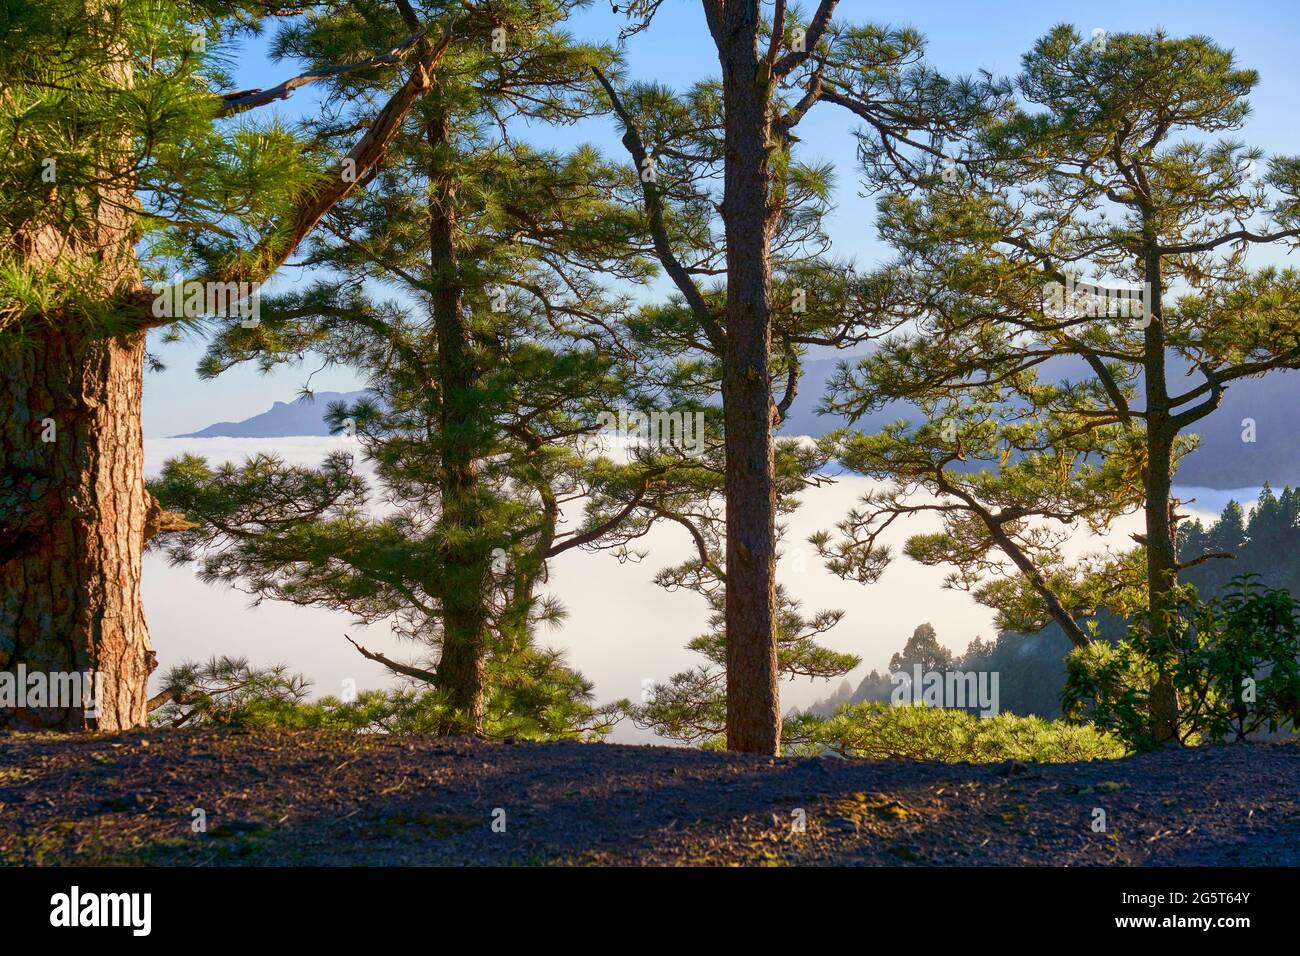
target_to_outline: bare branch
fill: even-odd
[[[1160,256],[1196,253],[1210,251],[1222,245],[1235,242],[1246,243],[1270,243],[1281,239],[1300,237],[1300,229],[1290,229],[1272,233],[1255,233],[1245,228],[1212,239],[1197,243],[1188,243],[1157,247],[1156,252]]]
[[[799,373],[799,362],[790,338],[789,334],[783,332],[783,343],[788,363],[786,388],[784,398],[774,407],[774,426],[783,423],[797,393]]]
[[[550,558],[572,548],[581,546],[596,540],[621,524],[643,500],[645,493],[645,487],[639,489],[625,507],[607,521],[588,531],[574,536],[550,548],[546,553],[545,557]]]
[[[230,116],[286,98],[295,90],[320,80],[382,66],[396,65],[404,60],[427,31],[422,27],[400,42],[387,53],[354,63],[307,71],[268,89],[254,89],[228,92],[220,95],[224,101],[217,116]]]
[[[409,677],[429,683],[435,683],[437,678],[436,673],[393,661],[381,653],[370,651],[356,642],[345,634],[345,638],[366,658],[381,664],[395,672]]]
[[[808,59],[825,33],[839,0],[820,0],[819,6],[812,19],[805,38],[805,47],[803,51],[791,51],[781,58],[772,68],[772,76],[774,80],[780,80]]]

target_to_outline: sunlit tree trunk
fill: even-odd
[[[10,337],[0,350],[0,667],[13,673],[21,664],[30,672],[96,672],[102,676],[104,693],[95,719],[80,706],[0,712],[0,725],[116,730],[145,724],[148,676],[156,665],[142,608],[141,565],[144,542],[159,512],[144,486],[141,402],[145,333],[104,339],[73,331],[82,324],[61,314],[26,316],[24,333]],[[67,236],[50,227],[10,236],[19,256],[36,269],[58,262],[76,263],[107,301],[139,289],[140,272],[135,253],[135,180],[130,168],[104,173],[96,204]],[[115,83],[131,84],[129,59],[109,57],[103,67]],[[49,201],[59,201],[58,182],[51,183]]]
[[[143,725],[146,717],[147,680],[155,664],[141,602],[141,560],[150,511],[144,484],[140,409],[144,335],[118,340],[78,341],[52,330],[36,337],[30,348],[0,358],[0,536],[0,665],[11,673],[24,664],[28,672],[101,672],[105,682],[97,721],[78,707],[0,713],[0,722],[21,726],[115,730]]]
[[[730,750],[778,754],[781,725],[777,680],[775,570],[776,548],[776,505],[770,385],[771,293],[770,218],[768,212],[770,170],[770,90],[759,78],[759,3],[727,3],[716,37],[723,74],[726,159],[723,214],[727,247],[726,341],[723,361],[727,526],[726,559],[727,745]]]

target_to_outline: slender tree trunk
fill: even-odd
[[[778,689],[775,581],[776,537],[776,504],[770,387],[771,280],[769,196],[770,184],[770,94],[759,76],[759,5],[757,0],[732,0],[726,6],[717,41],[723,75],[726,157],[723,213],[726,242],[727,283],[726,334],[722,381],[725,430],[727,530],[726,569],[727,746],[730,750],[779,754],[781,723]]]
[[[455,714],[443,732],[483,733],[488,620],[487,595],[491,558],[483,541],[476,423],[481,416],[476,406],[478,376],[463,300],[457,248],[457,197],[450,112],[440,107],[426,130],[432,153],[430,169],[430,261],[433,284],[432,308],[437,342],[442,452],[440,481],[444,570],[441,586],[443,619],[441,659],[437,669],[438,685]]]
[[[15,672],[21,664],[29,672],[98,672],[105,681],[97,719],[88,717],[83,707],[53,707],[30,711],[0,711],[0,725],[112,730],[142,726],[146,721],[147,680],[155,664],[141,602],[141,562],[151,504],[144,486],[141,417],[143,334],[124,340],[79,341],[51,327],[20,348],[11,345],[0,359],[0,670]]]
[[[1168,433],[1159,433],[1148,437],[1148,472],[1146,482],[1146,529],[1148,564],[1148,585],[1153,635],[1161,643],[1172,639],[1170,628],[1175,607],[1173,592],[1178,583],[1178,576],[1171,503],[1172,439]],[[1158,678],[1151,691],[1151,727],[1154,738],[1161,742],[1176,739],[1179,704],[1170,669],[1173,662],[1172,655],[1162,661]]]
[[[1147,256],[1145,269],[1149,300],[1144,346],[1144,382],[1147,411],[1147,465],[1145,479],[1145,512],[1149,607],[1151,615],[1153,638],[1159,643],[1170,638],[1168,628],[1174,607],[1173,592],[1178,583],[1178,574],[1171,503],[1174,440],[1177,430],[1172,420],[1166,378],[1165,341],[1162,300],[1163,290],[1159,256],[1151,250]],[[1178,701],[1170,670],[1172,660],[1159,661],[1159,675],[1151,690],[1151,731],[1157,741],[1168,741],[1177,739]]]

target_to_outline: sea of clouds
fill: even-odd
[[[145,609],[160,666],[154,678],[181,661],[218,655],[244,656],[257,665],[286,663],[312,680],[314,694],[339,694],[349,679],[362,689],[396,683],[386,668],[361,658],[344,637],[345,633],[373,650],[404,659],[419,649],[395,640],[385,623],[361,627],[345,613],[270,602],[250,607],[251,596],[225,586],[203,584],[189,567],[171,567],[163,554],[151,552],[145,558],[144,589]],[[692,546],[682,528],[664,525],[640,542],[649,555],[642,563],[621,564],[609,554],[568,551],[554,562],[547,589],[561,599],[569,614],[560,626],[541,635],[544,642],[567,651],[569,661],[594,682],[598,701],[639,697],[645,680],[659,681],[702,660],[683,646],[708,625],[704,600],[691,593],[664,591],[651,581],[656,570],[687,558]],[[974,637],[994,638],[991,612],[962,592],[942,589],[943,568],[928,568],[899,556],[877,584],[868,586],[842,581],[826,572],[805,539],[816,530],[831,529],[875,482],[850,474],[802,495],[803,506],[789,519],[778,578],[809,613],[824,608],[845,609],[844,620],[823,639],[829,647],[859,655],[864,664],[848,677],[855,685],[872,668],[882,669],[919,623],[930,622],[945,645],[960,653]],[[157,475],[165,460],[187,453],[203,456],[213,463],[241,460],[259,452],[272,452],[291,464],[313,465],[336,449],[358,451],[355,438],[337,437],[145,439],[146,474]],[[1212,519],[1230,498],[1253,503],[1257,488],[1231,492],[1180,488],[1181,497],[1196,500],[1182,510]],[[782,709],[808,706],[838,685],[801,680],[782,683]],[[885,538],[897,555],[907,537],[936,527],[934,516],[918,515],[896,523]],[[1116,524],[1106,537],[1123,547],[1142,522],[1136,514]],[[623,722],[613,738],[625,742],[650,742],[654,736]],[[1076,554],[1097,549],[1103,542],[1082,531],[1068,545]],[[358,452],[358,468],[367,470]]]

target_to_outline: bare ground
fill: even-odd
[[[361,737],[323,732],[198,730],[71,737],[0,735],[0,862],[7,864],[350,865],[530,864],[1135,865],[1300,865],[1300,742],[1168,751],[1118,760],[1076,764],[954,764],[767,758],[670,748],[568,743],[517,744],[450,739]],[[1105,812],[1105,830],[1094,830],[1098,808]]]

